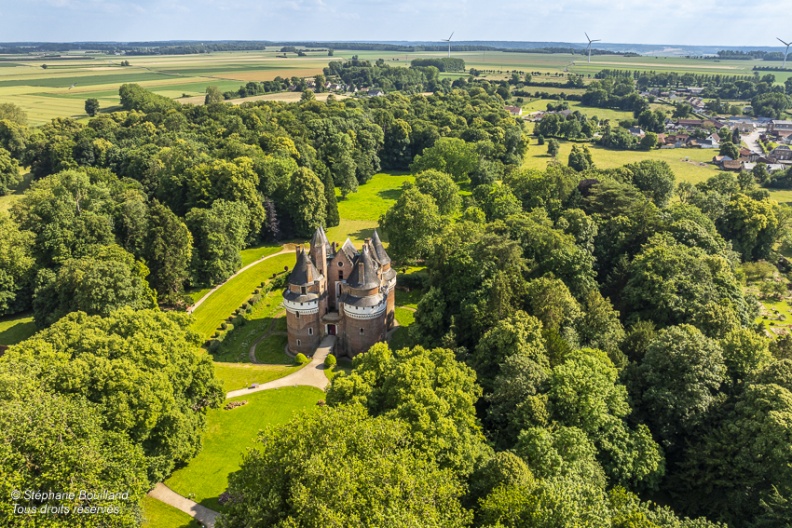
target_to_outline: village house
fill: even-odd
[[[523,111],[521,107],[507,105],[505,108],[512,116],[517,117],[521,116],[523,113]]]
[[[774,136],[779,137],[787,137],[792,135],[792,120],[771,120],[768,124],[767,129],[767,133]]]

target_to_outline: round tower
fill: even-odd
[[[347,353],[352,357],[367,350],[374,344],[385,339],[387,327],[387,297],[383,292],[381,268],[377,264],[372,255],[369,244],[365,244],[361,253],[355,261],[352,272],[342,288],[343,293],[340,299],[342,306],[344,321],[344,347]]]
[[[386,323],[388,329],[392,328],[395,320],[395,301],[396,279],[396,272],[391,266],[391,259],[385,250],[377,231],[375,230],[372,236],[371,243],[372,252],[382,269],[382,279],[384,291],[387,298],[387,308]]]
[[[321,341],[321,309],[322,303],[326,303],[326,294],[323,284],[324,277],[320,273],[305,251],[302,246],[298,246],[296,265],[289,276],[287,286],[283,294],[283,306],[287,313],[287,329],[289,350],[293,353],[303,353],[307,355],[312,355]]]

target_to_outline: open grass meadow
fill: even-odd
[[[226,490],[229,474],[239,469],[244,453],[256,444],[257,435],[260,430],[285,424],[299,411],[315,412],[320,408],[315,404],[324,398],[324,393],[316,388],[306,387],[288,387],[255,393],[226,401],[237,401],[246,400],[247,404],[231,410],[215,409],[209,411],[207,417],[207,428],[203,438],[203,449],[187,466],[174,472],[164,483],[178,493],[219,512],[223,509],[216,498]]]
[[[16,315],[0,318],[0,345],[14,345],[30,337],[35,333],[37,329],[33,320],[33,316],[29,314],[23,314],[21,315]]]
[[[200,528],[200,524],[187,514],[153,498],[145,496],[142,502],[143,521],[142,528]]]
[[[674,172],[677,182],[684,181],[694,183],[702,182],[718,173],[718,167],[711,163],[713,156],[717,155],[717,150],[709,149],[665,149],[646,151],[632,151],[612,150],[591,144],[586,144],[591,152],[593,161],[597,167],[605,169],[613,168],[650,159],[666,161]],[[533,140],[526,154],[524,161],[524,167],[543,171],[549,163],[554,159],[547,154],[547,147],[538,145]],[[566,141],[559,141],[560,145],[559,153],[556,159],[566,165],[570,151],[575,143]]]
[[[340,190],[337,189],[338,205],[340,220],[339,226],[328,229],[327,234],[328,240],[342,244],[348,236],[355,245],[359,246],[365,238],[370,237],[374,230],[378,225],[378,220],[396,201],[400,195],[403,183],[414,181],[414,176],[407,174],[396,174],[380,173],[375,175],[365,184],[360,186],[357,192],[348,195],[346,199],[340,199]]]

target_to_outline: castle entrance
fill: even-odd
[[[330,335],[335,336],[337,331],[336,329],[336,325],[334,324],[328,324],[327,327],[327,331],[328,335]]]

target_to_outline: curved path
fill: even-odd
[[[279,252],[263,257],[245,266],[237,271],[223,282],[215,286],[193,305],[187,309],[187,313],[192,313],[209,297],[222,287],[229,281],[256,265],[273,257],[292,252],[294,251],[294,244],[285,244]]]
[[[330,383],[324,372],[324,360],[333,349],[336,340],[336,336],[326,336],[312,357],[311,361],[303,368],[289,375],[270,382],[248,388],[232,391],[226,394],[227,399],[246,395],[257,392],[291,386],[310,386],[325,390]],[[178,494],[162,483],[158,483],[148,494],[150,496],[181,511],[185,512],[207,528],[214,528],[217,518],[220,514]],[[255,343],[251,350],[255,355]]]
[[[278,320],[285,313],[285,309],[274,315],[270,324],[266,331],[258,338],[253,342],[249,350],[249,361],[254,364],[259,364],[259,363],[256,357],[256,348],[265,339],[273,335],[285,335],[285,332],[275,332],[274,329],[277,324]]]

